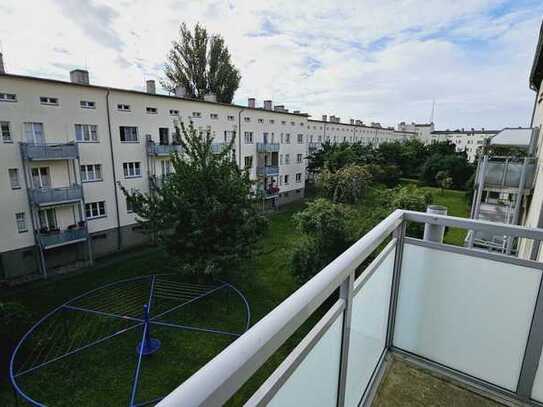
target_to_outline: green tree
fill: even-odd
[[[319,186],[322,190],[333,202],[354,203],[359,202],[365,195],[372,178],[367,166],[364,166],[351,164],[340,169],[337,172],[333,173],[328,170],[323,171],[319,180]]]
[[[183,149],[182,155],[177,153],[171,155],[173,171],[153,193],[143,194],[137,191],[123,191],[131,203],[145,232],[157,234],[159,243],[164,246],[175,261],[180,271],[199,275],[225,271],[234,269],[242,260],[251,255],[254,246],[264,229],[266,222],[258,209],[253,186],[247,171],[240,170],[232,158],[232,143],[218,155],[213,153],[211,147],[213,139],[209,132],[200,135],[190,122],[188,128],[181,122],[175,131]]]
[[[172,48],[168,54],[164,71],[165,77],[161,82],[164,88],[172,91],[179,86],[183,87],[187,97],[203,99],[206,94],[211,93],[216,95],[218,102],[231,103],[235,92],[238,88],[241,78],[239,71],[232,63],[230,53],[221,36],[216,34],[210,36],[204,27],[197,23],[193,33],[186,24],[182,23],[179,30],[179,38],[172,42]]]
[[[450,177],[448,172],[446,171],[441,170],[440,172],[439,170],[435,177],[436,183],[440,186],[442,194],[444,189],[448,189],[451,188],[453,182],[451,177]]]

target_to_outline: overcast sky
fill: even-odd
[[[434,121],[439,129],[463,127],[501,128],[529,124],[534,94],[527,85],[543,11],[543,2],[539,0],[440,0],[268,1],[131,0],[127,1],[77,0],[0,0],[0,39],[8,72],[67,80],[70,69],[87,67],[94,84],[143,90],[145,79],[160,79],[167,52],[177,35],[179,23],[184,21],[191,25],[198,21],[214,32],[223,36],[243,77],[235,98],[235,103],[246,104],[247,97],[256,97],[258,105],[265,99],[307,112],[318,118],[323,114],[336,114],[346,121],[351,117],[395,126],[400,121],[426,122],[430,118],[433,98],[436,102]]]

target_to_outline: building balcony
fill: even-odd
[[[151,175],[149,178],[152,187],[159,189],[162,187],[167,179],[171,174],[166,174],[168,175]]]
[[[167,144],[156,144],[152,142],[147,142],[147,154],[150,156],[168,156],[176,152],[181,154],[183,150],[181,145]]]
[[[308,144],[308,152],[311,153],[316,151],[320,149],[322,145],[322,143],[318,142],[311,142],[309,143]]]
[[[218,142],[216,143],[212,143],[211,145],[211,149],[212,153],[217,154],[222,153],[224,150],[228,148],[229,144],[229,143],[222,142]]]
[[[381,405],[446,405],[446,395],[430,389],[438,402],[429,402],[429,395],[421,402],[401,401],[409,394],[418,393],[415,381],[408,377],[399,383],[404,386],[391,394],[383,391],[391,363],[399,358],[431,374],[419,375],[429,381],[439,377],[472,395],[476,392],[492,399],[532,405],[543,402],[543,366],[541,362],[543,317],[542,263],[469,248],[442,244],[441,237],[445,226],[539,241],[543,240],[543,230],[445,216],[398,210],[389,216],[221,352],[161,401],[158,406],[180,406],[223,405],[264,365],[299,328],[308,333],[252,395],[245,405],[351,406],[371,405],[378,393]],[[406,224],[425,224],[425,239],[406,236]]]
[[[257,167],[256,172],[258,176],[278,176],[279,174],[279,168],[280,167],[271,165],[272,166],[265,166]]]
[[[88,232],[86,226],[82,225],[74,225],[74,227],[63,230],[40,231],[37,236],[40,246],[44,249],[49,249],[66,245],[78,243],[84,241],[88,238]]]
[[[256,149],[258,153],[264,153],[279,152],[280,148],[280,144],[278,143],[257,143],[256,145]]]
[[[517,189],[520,185],[522,170],[524,164],[520,161],[500,160],[491,159],[486,163],[485,176],[484,180],[485,184],[485,189],[496,190]],[[526,174],[526,180],[525,184],[527,190],[533,188],[536,168],[536,163],[534,158],[529,158],[527,163]]]
[[[66,187],[57,187],[35,188],[29,190],[29,193],[32,203],[40,207],[66,204],[80,201],[82,198],[82,187],[78,184],[74,184]]]
[[[43,144],[21,143],[21,148],[23,159],[31,161],[70,160],[79,158],[78,143],[48,144]]]

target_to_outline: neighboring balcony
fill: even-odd
[[[257,167],[257,175],[260,176],[278,176],[279,174],[279,167],[276,165],[270,165],[268,166],[263,166]]]
[[[78,184],[74,184],[66,187],[57,187],[35,188],[29,190],[30,198],[33,203],[38,206],[48,206],[66,204],[80,201],[82,198],[82,187]]]
[[[181,145],[167,144],[156,144],[150,141],[147,145],[147,151],[148,155],[153,156],[168,156],[176,152],[181,154],[183,150]]]
[[[542,263],[465,247],[448,245],[441,242],[445,227],[499,234],[516,239],[543,240],[543,230],[409,211],[397,210],[380,223],[205,365],[159,403],[158,407],[181,406],[224,405],[268,360],[281,358],[282,362],[264,381],[247,402],[245,406],[369,406],[377,392],[382,405],[449,405],[453,399],[432,384],[437,378],[472,396],[476,392],[484,397],[507,401],[506,405],[543,405],[543,373],[542,346],[543,312]],[[398,381],[398,376],[388,376],[389,366],[401,359],[411,366]],[[416,224],[426,227],[425,240],[405,234]],[[290,342],[297,344],[285,358],[283,345]],[[386,391],[384,384],[396,383],[396,391]],[[459,406],[480,404],[459,401]],[[251,384],[262,381],[260,375]],[[426,388],[419,383],[428,380]],[[418,397],[418,403],[408,397]]]
[[[79,158],[78,143],[49,144],[43,144],[21,143],[21,148],[23,159],[33,161],[66,160],[71,160]]]
[[[78,243],[87,240],[88,236],[88,232],[85,224],[74,225],[74,227],[63,230],[51,230],[47,231],[43,230],[38,233],[38,240],[42,249],[50,249],[70,244]]]
[[[309,143],[308,144],[308,152],[311,153],[316,151],[320,149],[322,144],[323,143],[317,142],[311,142]]]
[[[224,150],[228,148],[229,144],[229,143],[222,142],[218,142],[216,143],[212,143],[211,145],[211,149],[212,153],[217,154],[222,153]]]
[[[256,145],[256,149],[258,153],[264,153],[279,152],[280,148],[280,144],[278,143],[257,143]]]
[[[495,160],[491,159],[486,163],[485,178],[485,189],[513,189],[518,188],[520,184],[523,165],[523,162],[505,160]],[[528,160],[525,187],[527,189],[531,189],[533,185],[535,177],[536,165],[535,159],[529,158]]]
[[[151,175],[149,178],[151,185],[156,189],[161,189],[167,179],[171,174],[167,174],[165,175]]]

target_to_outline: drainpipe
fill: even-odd
[[[526,179],[527,175],[529,158],[525,156],[524,160],[518,189],[516,200],[513,216],[512,224],[517,226],[519,217],[521,206],[524,194],[525,188]],[[511,252],[514,238],[510,236],[507,239],[506,249],[506,253],[508,256]]]
[[[109,102],[110,90],[108,87],[106,94],[106,107],[108,128],[108,132],[110,148],[110,156],[112,168],[114,193],[116,213],[117,225],[117,249],[121,251],[122,245],[122,241],[120,220],[119,207],[117,185],[118,181],[117,180],[114,157],[113,148],[112,134],[110,114],[110,106]]]

